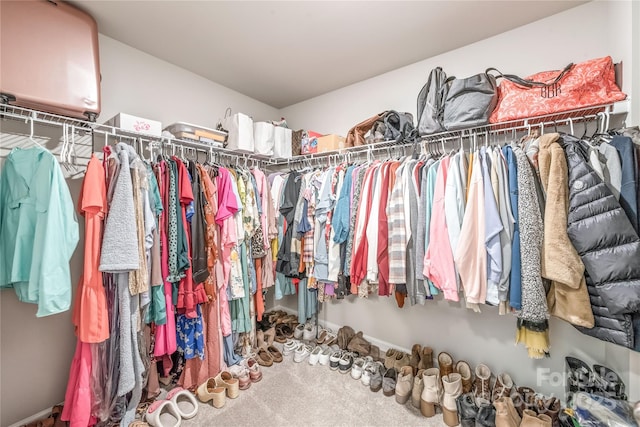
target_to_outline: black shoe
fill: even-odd
[[[478,409],[478,414],[477,414],[475,427],[496,427],[495,419],[496,415],[496,411],[492,404],[481,404]]]
[[[604,366],[598,365],[593,365],[594,377],[594,387],[593,394],[600,395],[609,398],[619,400],[627,400],[627,397],[625,393],[625,385],[616,372]]]
[[[467,393],[459,396],[456,400],[457,411],[459,416],[460,422],[461,427],[475,427],[478,408],[476,405],[473,393]]]
[[[571,357],[565,357],[568,373],[566,385],[566,396],[567,406],[570,407],[573,399],[573,395],[578,392],[592,393],[594,386],[593,372],[591,369],[584,361]]]

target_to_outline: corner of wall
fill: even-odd
[[[631,120],[630,124],[635,125],[640,125],[640,2],[634,0],[631,5],[631,19],[632,31],[631,48],[632,50],[631,55],[632,59],[631,70]]]

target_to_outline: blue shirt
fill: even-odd
[[[498,301],[498,294],[497,285],[500,281],[500,277],[502,272],[502,253],[499,234],[503,228],[492,186],[490,173],[491,167],[491,161],[490,157],[487,153],[486,148],[482,147],[480,151],[484,188],[485,218],[485,242],[487,253],[487,301],[497,305]]]
[[[509,295],[509,303],[511,307],[517,310],[521,310],[521,267],[520,244],[520,238],[518,214],[518,192],[517,169],[516,159],[510,146],[504,146],[502,150],[506,160],[508,168],[508,183],[511,209],[514,221],[514,229],[512,243],[512,250],[511,269],[509,281],[510,282]]]
[[[353,179],[352,177],[355,166],[349,166],[346,171],[338,200],[335,207],[332,221],[332,225],[334,232],[334,243],[343,243],[347,241],[349,233],[350,221],[350,196]]]

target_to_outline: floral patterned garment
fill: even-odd
[[[177,348],[187,361],[188,360],[198,356],[201,360],[205,359],[203,325],[200,304],[196,305],[196,312],[197,314],[195,318],[188,318],[182,314],[178,315],[176,324],[177,330]]]

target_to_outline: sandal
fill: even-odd
[[[181,387],[176,387],[167,393],[166,399],[172,402],[175,406],[181,418],[184,420],[192,418],[198,413],[198,404],[193,394]]]
[[[267,352],[272,356],[273,362],[277,363],[281,363],[283,360],[283,356],[281,352],[274,346],[269,344],[266,348]]]
[[[331,329],[321,328],[319,332],[316,341],[317,345],[326,344],[325,340],[326,341],[328,341],[331,335],[334,335]]]
[[[268,367],[272,366],[274,362],[273,358],[269,352],[264,348],[260,348],[257,353],[257,361],[259,365],[263,366]]]
[[[275,341],[281,343],[285,343],[289,339],[293,338],[293,329],[287,324],[279,324],[276,326],[275,333]]]

